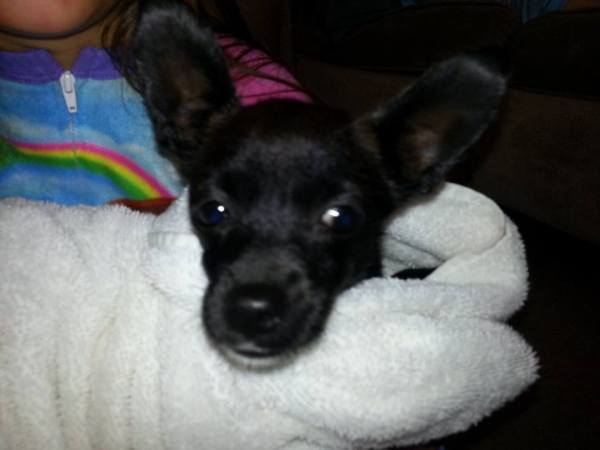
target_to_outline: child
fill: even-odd
[[[141,201],[176,197],[183,187],[172,165],[159,155],[155,146],[151,126],[140,97],[127,83],[106,50],[122,46],[133,26],[137,9],[137,0],[20,0],[0,0],[0,198],[13,196],[71,204],[97,205],[121,199]],[[218,39],[229,56],[245,67],[265,73],[265,77],[248,75],[236,63],[231,70],[242,105],[248,105],[270,98],[289,98],[309,102],[308,97],[294,86],[295,81],[287,71],[269,60],[267,56],[230,36],[220,35]]]

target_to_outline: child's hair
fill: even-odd
[[[103,47],[110,50],[114,50],[123,46],[130,38],[136,24],[139,8],[139,0],[117,0],[116,4],[113,11],[112,18],[107,24],[103,30],[102,35],[102,43]]]
[[[139,0],[118,0],[113,14],[113,18],[103,30],[102,39],[102,45],[108,51],[117,67],[132,86],[137,90],[138,86],[135,75],[129,63],[128,52],[128,46],[137,23],[139,12]],[[226,61],[229,66],[235,69],[234,81],[252,76],[274,81],[295,90],[301,91],[310,97],[308,92],[296,83],[267,74],[260,70],[273,62],[266,58],[247,62],[252,63],[252,68],[241,62],[253,49],[249,46],[245,51],[239,52],[235,58],[228,56],[227,48],[239,46],[235,41],[224,46]],[[178,0],[184,1],[198,13],[203,14],[211,25],[216,28],[224,27],[219,18],[213,15],[202,5],[201,0]]]

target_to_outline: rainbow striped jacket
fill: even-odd
[[[173,166],[159,155],[155,146],[150,122],[140,96],[128,86],[103,49],[84,48],[70,71],[65,71],[45,50],[34,50],[20,53],[0,52],[0,198],[16,196],[36,200],[43,200],[66,204],[81,204],[96,205],[119,199],[143,200],[176,197],[183,187]],[[254,78],[236,81],[236,87],[244,105],[250,104],[265,98],[284,97],[304,100],[302,94],[274,81]],[[264,67],[264,53],[254,51],[243,55]],[[270,74],[289,79],[289,74],[273,63]],[[229,51],[243,52],[243,48],[231,44],[231,37],[221,37],[227,40]]]

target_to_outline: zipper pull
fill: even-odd
[[[69,113],[76,113],[78,109],[77,106],[77,100],[75,88],[75,77],[68,69],[61,74],[60,79],[59,79],[62,90],[63,96]]]

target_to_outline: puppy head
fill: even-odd
[[[173,162],[189,186],[191,220],[204,249],[203,264],[209,280],[202,313],[206,332],[219,348],[247,358],[271,358],[287,354],[314,340],[323,328],[335,298],[343,290],[380,272],[380,241],[387,218],[412,197],[427,194],[438,185],[449,168],[479,136],[493,118],[506,88],[505,79],[495,62],[482,56],[461,56],[436,65],[406,91],[371,113],[353,122],[344,114],[323,107],[288,101],[271,101],[241,109],[221,52],[207,26],[201,23],[179,2],[149,2],[143,9],[133,48],[139,82],[154,128],[161,153]]]

